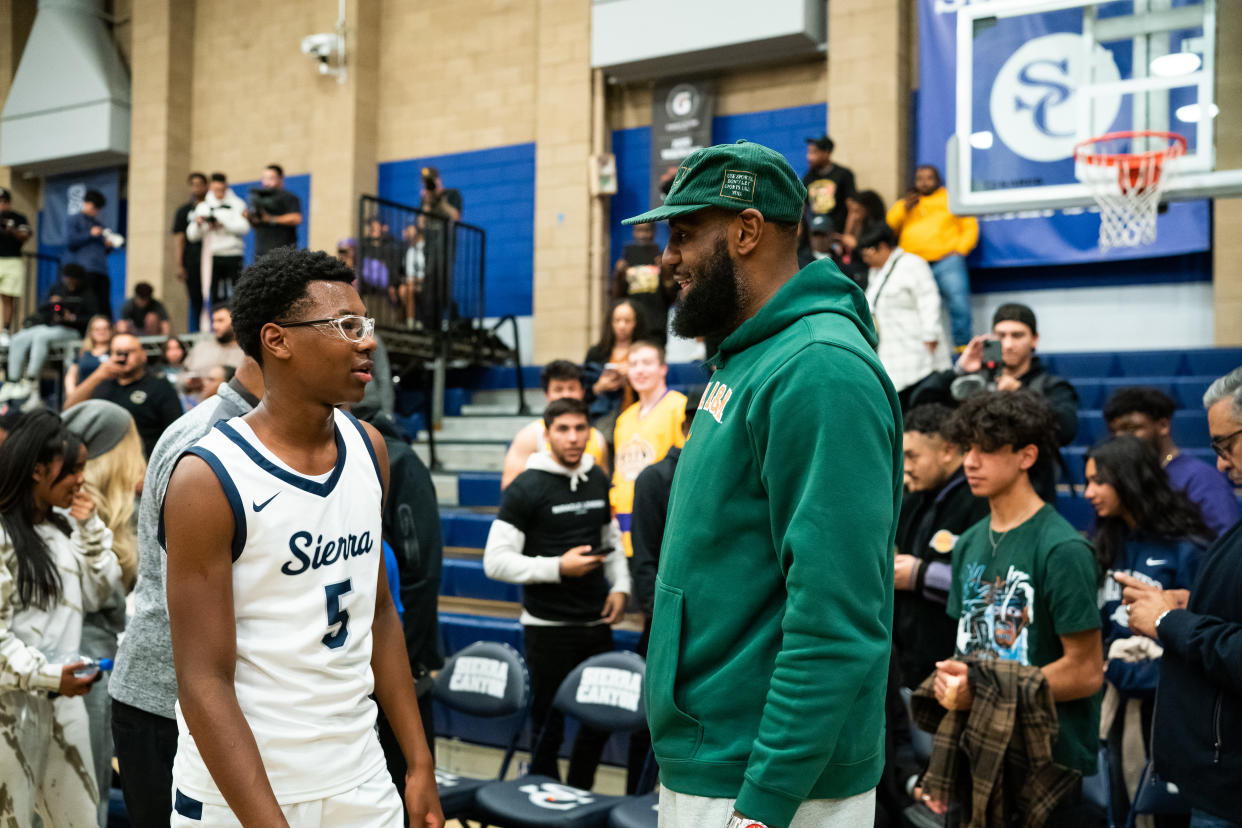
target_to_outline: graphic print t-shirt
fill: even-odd
[[[1098,582],[1091,545],[1050,505],[1045,505],[1033,517],[999,537],[995,550],[989,537],[990,518],[985,518],[961,535],[953,555],[953,577],[946,612],[958,620],[956,647],[958,656],[1009,660],[1040,668],[1064,655],[1059,637],[1101,628],[1097,599]],[[1100,693],[1090,697],[1056,704],[1060,731],[1052,747],[1055,761],[1089,775],[1096,772]]]

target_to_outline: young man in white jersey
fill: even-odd
[[[353,285],[353,272],[325,254],[289,249],[274,251],[246,272],[235,293],[234,328],[241,346],[263,368],[265,396],[251,414],[219,424],[183,456],[172,475],[162,507],[169,615],[179,691],[173,826],[402,826],[402,801],[392,784],[374,728],[376,712],[371,693],[381,704],[409,764],[403,794],[412,826],[443,826],[430,755],[422,730],[401,625],[391,601],[381,554],[381,510],[388,479],[387,453],[382,436],[337,407],[361,400],[372,367],[373,325]]]

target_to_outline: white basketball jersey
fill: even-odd
[[[376,707],[373,701],[372,630],[382,549],[381,528],[382,486],[373,446],[355,417],[338,410],[335,416],[337,463],[329,474],[315,478],[296,473],[262,445],[240,417],[218,424],[187,452],[204,459],[216,475],[232,509],[235,522],[232,572],[237,654],[235,685],[237,699],[257,742],[267,775],[279,803],[287,804],[329,797],[357,787],[386,764],[375,731]],[[178,703],[176,709],[179,737],[174,766],[174,785],[183,793],[211,804],[226,804],[203,761]]]

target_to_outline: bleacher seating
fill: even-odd
[[[459,419],[437,439],[437,448],[452,461],[437,486],[442,499],[441,520],[446,551],[441,587],[441,637],[448,655],[477,640],[502,641],[524,652],[519,622],[521,588],[488,580],[482,570],[482,549],[501,497],[499,463],[510,434],[537,414],[517,415],[516,373],[513,368],[489,368],[473,375],[471,387],[446,389],[447,415]],[[1173,437],[1184,452],[1214,464],[1201,398],[1210,381],[1242,364],[1242,349],[1214,349],[1210,350],[1042,355],[1046,367],[1073,382],[1080,395],[1080,430],[1073,443],[1062,450],[1068,476],[1057,500],[1056,507],[1078,530],[1088,529],[1094,512],[1082,495],[1084,456],[1088,448],[1108,435],[1101,408],[1118,388],[1134,385],[1156,387],[1171,395],[1179,406],[1173,420]],[[697,364],[669,365],[669,386],[690,394],[706,383],[707,375]],[[629,623],[614,630],[617,649],[634,649],[640,632],[631,617]],[[522,368],[531,411],[539,404],[539,367]],[[610,745],[606,760],[616,762],[621,745]],[[477,734],[459,734],[468,739]]]

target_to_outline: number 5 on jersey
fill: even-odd
[[[348,626],[349,616],[348,611],[341,608],[340,603],[340,597],[352,592],[351,580],[347,579],[343,581],[325,586],[327,618],[329,630],[322,638],[323,644],[330,649],[336,649],[344,645],[348,637]],[[332,626],[340,624],[336,631],[331,630]]]

